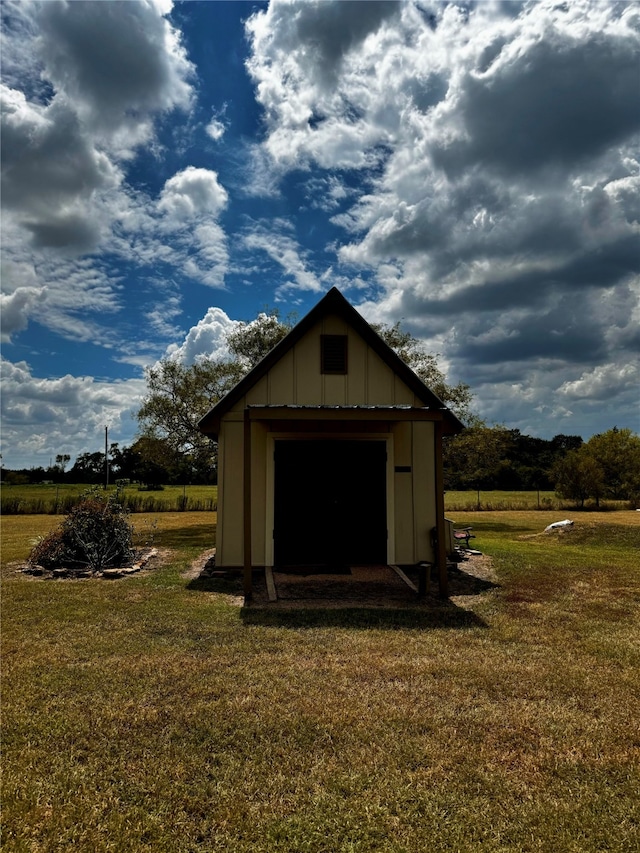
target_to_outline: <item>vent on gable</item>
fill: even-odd
[[[347,343],[348,339],[346,335],[321,335],[321,372],[324,374],[347,374]]]

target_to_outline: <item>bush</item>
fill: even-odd
[[[53,531],[36,545],[29,555],[29,562],[48,569],[63,568],[74,570],[89,570],[93,573],[98,573],[108,567],[118,567],[129,563],[133,557],[132,538],[133,532],[128,512],[122,502],[119,490],[106,497],[97,488],[86,494],[80,502],[71,509],[59,528]]]

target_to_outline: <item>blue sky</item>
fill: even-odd
[[[136,433],[134,414],[145,392],[144,368],[167,356],[187,362],[206,357],[225,358],[225,333],[270,306],[303,316],[331,286],[337,286],[369,321],[400,322],[436,354],[451,382],[466,381],[475,393],[475,410],[488,421],[547,438],[559,433],[590,435],[616,425],[639,430],[640,256],[640,7],[637,3],[577,2],[281,2],[9,2],[2,3],[2,457],[6,467],[46,465],[58,454],[101,450],[106,424],[111,440],[129,445]]]

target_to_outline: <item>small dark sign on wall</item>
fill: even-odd
[[[395,466],[395,473],[411,473],[411,469],[412,470],[411,466]]]

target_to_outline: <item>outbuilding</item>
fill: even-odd
[[[217,567],[244,569],[244,595],[251,598],[254,569],[364,564],[438,566],[439,592],[447,596],[447,582],[442,454],[442,436],[458,433],[464,425],[395,353],[334,287],[253,370],[248,373],[200,422],[200,430],[218,442],[218,490]]]

